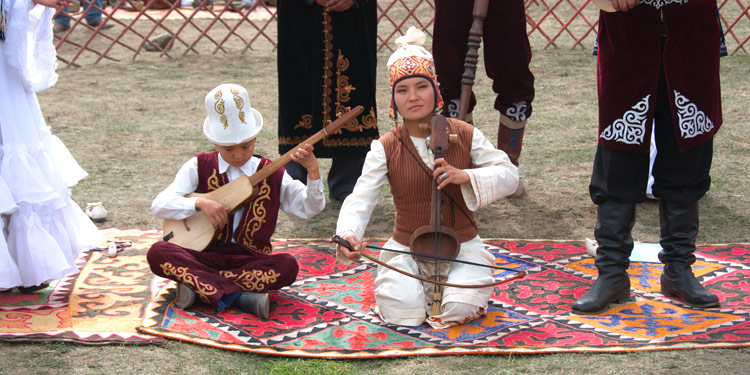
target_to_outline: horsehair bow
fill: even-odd
[[[448,283],[435,280],[428,279],[394,267],[371,256],[361,251],[361,255],[367,259],[377,264],[402,274],[424,282],[450,287],[465,288],[480,288],[496,286],[507,282],[516,279],[526,276],[526,271],[519,271],[508,277],[490,283],[473,285]],[[460,263],[489,268],[512,271],[512,269],[497,266],[487,265],[455,259],[451,259],[424,254],[415,254],[411,252],[372,246],[368,245],[367,248],[376,249],[417,256],[452,262]],[[354,250],[348,241],[337,235],[334,235],[330,242],[343,246],[350,250]]]

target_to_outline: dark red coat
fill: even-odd
[[[599,142],[603,147],[634,152],[649,152],[649,148],[659,74],[662,67],[665,75],[674,127],[679,147],[683,151],[712,139],[722,123],[719,74],[720,26],[716,16],[717,5],[715,0],[691,0],[682,5],[674,3],[658,8],[643,3],[627,12],[600,13],[598,66],[599,128]]]

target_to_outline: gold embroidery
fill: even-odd
[[[225,109],[224,105],[224,101],[222,98],[222,94],[221,90],[217,90],[216,95],[215,93],[214,97],[216,100],[215,105],[214,103],[214,108],[217,113],[220,114],[220,122],[223,126],[225,130],[228,126],[227,119],[225,115],[224,114]]]
[[[238,95],[240,91],[233,87],[231,87],[229,91],[233,94],[233,98],[236,105],[239,111],[239,115],[238,116],[241,122],[241,123],[246,124],[245,119],[245,114],[242,110],[244,103],[243,99]]]
[[[337,107],[341,106],[350,101],[350,93],[357,89],[349,83],[349,77],[341,73],[348,70],[349,66],[349,60],[338,50],[337,65],[336,63],[337,70],[336,74],[337,78],[336,80],[337,88],[336,86],[337,99],[336,103]],[[338,107],[336,112],[339,112]]]
[[[236,274],[230,271],[220,271],[221,275],[230,279],[244,290],[254,292],[259,292],[265,290],[267,286],[277,281],[281,274],[272,269],[267,271],[259,270],[245,270],[239,275]]]
[[[253,235],[259,230],[266,221],[267,212],[263,201],[270,200],[271,189],[267,179],[264,179],[260,187],[258,197],[253,202],[250,213],[253,216],[247,221],[247,226],[244,230],[242,239],[246,246],[251,247]]]
[[[186,271],[189,269],[186,267],[176,267],[170,263],[167,262],[160,265],[165,276],[174,276],[177,281],[185,284],[192,288],[202,300],[210,304],[208,296],[216,294],[219,291],[211,285],[199,281],[199,277]]]
[[[351,93],[358,89],[349,82],[350,78],[346,73],[350,66],[350,62],[339,48],[335,63],[336,70],[335,87],[331,78],[333,74],[334,58],[332,50],[333,46],[332,42],[333,38],[331,19],[327,12],[323,10],[323,31],[325,42],[324,48],[323,95],[323,124],[333,121],[331,117],[332,109],[336,114],[349,112],[347,107],[351,98]],[[355,118],[345,124],[340,128],[352,132],[362,132],[367,129],[375,129],[377,126],[374,108],[370,108],[369,113]],[[333,142],[340,142],[336,145],[370,145],[362,138],[351,138],[351,141],[338,141],[331,138],[326,138],[322,141],[326,147]],[[295,130],[297,127],[312,128],[312,119],[311,115],[304,115],[302,121],[296,125]],[[287,139],[279,139],[282,144],[299,144],[296,140],[286,143]],[[331,97],[334,91],[336,96],[334,104]],[[309,125],[306,121],[305,116],[310,116]]]
[[[301,127],[307,129],[311,129],[312,127],[312,115],[308,114],[304,114],[301,118],[300,122],[299,122],[295,125],[293,129],[296,129]]]
[[[369,113],[363,116],[362,117],[362,121],[363,129],[367,129],[376,128],[377,126],[377,122],[376,115],[374,111],[374,108],[371,107]]]
[[[217,190],[220,186],[219,185],[218,170],[214,169],[212,174],[211,175],[207,180],[207,187],[209,191]]]

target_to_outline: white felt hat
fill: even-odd
[[[203,127],[204,135],[214,144],[225,146],[240,144],[255,138],[262,128],[263,120],[261,114],[251,107],[249,97],[246,89],[239,85],[233,84],[222,84],[210,91],[205,98],[205,106],[207,114]]]

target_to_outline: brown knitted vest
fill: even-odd
[[[380,140],[384,147],[388,168],[388,179],[396,210],[393,239],[408,247],[411,235],[418,228],[429,224],[433,183],[432,168],[422,161],[405,128],[402,124],[392,131],[382,136]],[[462,242],[470,240],[477,235],[475,215],[467,208],[458,185],[452,184],[442,189],[441,210],[444,224],[457,232]],[[472,142],[473,126],[461,121],[448,118],[449,134],[458,134],[459,142],[450,146],[443,156],[450,165],[460,169],[472,169],[470,154]]]

